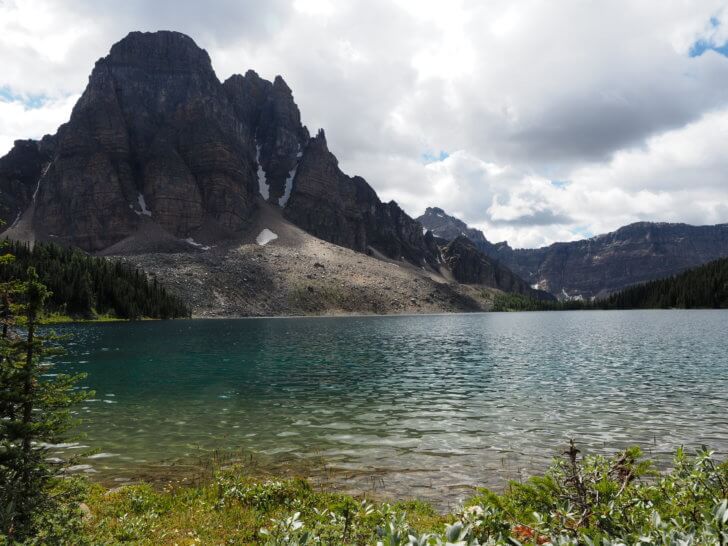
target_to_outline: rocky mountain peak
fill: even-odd
[[[328,151],[328,147],[325,132],[323,128],[319,128],[316,135],[313,140],[314,144]]]
[[[161,73],[165,72],[202,70],[212,72],[212,66],[210,58],[206,51],[198,46],[188,35],[173,31],[142,32],[136,31],[130,33],[124,38],[112,46],[108,56],[101,60],[105,63],[120,66],[134,67]]]
[[[276,75],[274,79],[273,86],[274,91],[285,95],[293,96],[292,91],[285,81],[281,75]]]
[[[428,207],[423,215],[417,219],[425,228],[431,231],[436,236],[449,241],[463,235],[478,245],[490,245],[483,233],[479,230],[470,227],[459,219],[446,213],[442,208],[436,207]]]
[[[435,262],[438,251],[423,238],[421,226],[393,203],[383,204],[364,179],[342,174],[321,129],[312,140],[304,124],[290,88],[280,75],[270,83],[251,70],[220,83],[214,72],[208,54],[189,37],[177,32],[133,32],[112,47],[110,53],[96,63],[85,91],[74,108],[70,119],[53,138],[52,153],[36,145],[17,144],[15,152],[0,162],[1,215],[12,224],[22,215],[21,226],[13,233],[28,240],[47,239],[93,251],[106,251],[119,243],[127,250],[140,233],[163,233],[168,237],[199,246],[241,236],[248,228],[260,197],[284,209],[284,217],[316,236],[350,248],[423,264]]]

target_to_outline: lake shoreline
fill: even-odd
[[[150,544],[242,543],[289,544],[323,543],[348,544],[522,544],[541,545],[571,538],[574,544],[592,543],[595,539],[620,538],[613,543],[645,542],[656,543],[664,532],[697,534],[694,544],[717,544],[726,523],[725,484],[728,480],[728,462],[713,457],[706,451],[690,453],[677,449],[672,470],[652,473],[649,458],[633,447],[606,457],[584,454],[573,444],[544,472],[511,484],[501,492],[475,488],[460,504],[442,510],[414,496],[406,500],[379,499],[367,494],[345,494],[294,476],[258,474],[244,464],[217,469],[194,485],[171,482],[161,487],[144,483],[106,487],[96,484],[81,485],[82,494],[78,508],[84,522],[79,532],[92,544],[140,540]],[[582,509],[575,512],[573,502],[581,502]],[[694,480],[705,485],[696,492]]]

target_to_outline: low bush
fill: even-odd
[[[61,513],[47,525],[72,525],[73,544],[255,544],[299,546],[307,545],[458,546],[495,545],[613,546],[622,545],[728,545],[728,462],[719,462],[705,448],[691,455],[679,448],[670,471],[659,473],[636,447],[610,456],[590,455],[583,457],[573,444],[564,454],[556,459],[546,473],[522,483],[512,483],[501,493],[480,489],[457,513],[441,515],[421,500],[387,504],[318,490],[303,479],[255,480],[236,467],[217,474],[215,480],[203,487],[182,487],[159,491],[147,485],[129,486],[109,492],[97,485],[88,486],[85,498],[91,513],[72,521]],[[64,536],[57,529],[46,536]]]

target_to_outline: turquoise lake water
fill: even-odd
[[[78,412],[85,418],[83,443],[101,451],[79,468],[121,481],[155,468],[188,462],[218,449],[244,449],[269,462],[307,463],[311,474],[322,468],[348,491],[377,490],[385,496],[434,498],[456,504],[475,485],[501,486],[509,479],[522,479],[544,468],[572,437],[587,451],[606,453],[636,443],[664,462],[677,445],[707,445],[724,455],[728,450],[728,311],[690,311],[616,311],[476,314],[423,316],[175,321],[62,326],[58,331],[75,335],[59,369],[88,372],[85,384],[97,392]]]

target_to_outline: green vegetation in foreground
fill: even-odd
[[[686,271],[678,275],[633,286],[611,295],[606,298],[592,301],[542,301],[518,294],[508,293],[496,295],[493,302],[493,311],[522,311],[596,309],[601,310],[617,309],[702,308],[728,308],[728,258],[723,258]]]
[[[591,455],[583,458],[573,446],[542,475],[523,483],[512,482],[502,494],[480,489],[458,512],[441,515],[425,502],[413,501],[388,504],[322,491],[299,479],[258,480],[247,475],[245,466],[222,470],[207,486],[155,489],[149,485],[128,486],[109,491],[100,486],[74,479],[65,481],[64,486],[82,492],[83,513],[75,503],[41,517],[41,544],[116,544],[127,543],[151,545],[183,544],[354,545],[422,546],[427,545],[591,545],[608,546],[641,544],[690,545],[728,545],[728,463],[719,463],[705,450],[689,456],[681,449],[676,452],[673,471],[659,475],[636,447],[609,457]]]
[[[31,250],[28,244],[6,241],[2,252],[15,256],[14,260],[0,268],[0,282],[6,282],[12,279],[25,280],[28,267],[35,267],[41,282],[49,288],[51,295],[45,303],[43,322],[55,324],[80,320],[91,320],[106,321],[115,319],[132,320],[143,318],[169,318],[188,317],[191,313],[182,300],[168,293],[155,279],[149,280],[143,272],[124,263],[90,256],[77,249],[61,247],[51,243],[36,243]]]

